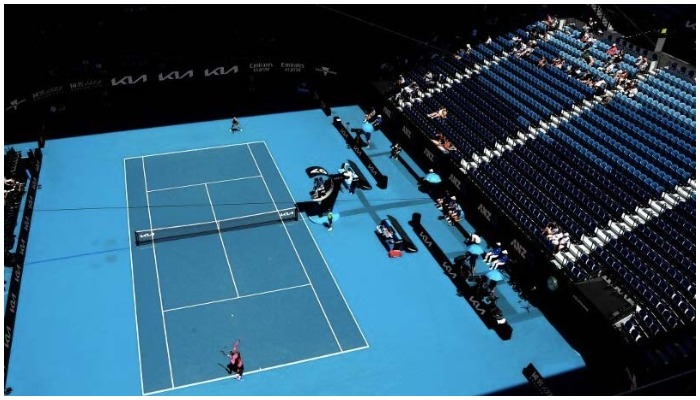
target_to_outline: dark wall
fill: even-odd
[[[324,90],[326,99],[336,104],[354,104],[366,82],[380,76],[389,77],[434,53],[448,51],[520,28],[550,13],[584,19],[592,11],[584,5],[502,5],[294,5],[6,5],[5,10],[5,138],[8,143],[33,140],[41,134],[49,138],[227,117],[307,108],[316,106],[311,94],[314,90]],[[191,71],[192,77],[159,81],[158,74]],[[237,72],[219,76],[205,76],[205,70],[219,67],[228,70],[235,66]],[[266,73],[252,67],[261,63],[273,65]],[[300,69],[284,70],[282,63],[302,64]],[[137,83],[124,85],[124,76],[131,76]],[[137,80],[147,74],[147,82]]]

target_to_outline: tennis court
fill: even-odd
[[[303,217],[293,219],[295,202],[265,142],[250,142],[242,144],[149,155],[124,159],[133,283],[142,393],[150,394],[227,378],[225,353],[235,340],[240,338],[247,374],[253,373],[367,348],[368,344]]]

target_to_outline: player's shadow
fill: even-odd
[[[218,365],[224,369],[227,373],[229,375],[233,374],[232,373],[232,371],[226,366],[221,363],[217,363],[217,365]],[[220,352],[225,356],[227,357],[228,355],[225,351],[221,350]]]

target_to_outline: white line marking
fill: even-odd
[[[361,328],[341,290],[319,246],[302,213],[299,213],[305,226],[315,245],[319,253],[341,296],[357,327],[367,346],[370,346]],[[266,142],[262,141],[267,149],[268,153],[280,176],[290,196],[295,204],[297,203],[276,162],[269,149]]]
[[[191,152],[224,148],[238,146],[248,145],[248,143],[262,143],[262,141],[253,141],[253,142],[216,146],[206,147],[204,148],[192,149],[177,151],[168,152],[145,155],[125,158],[125,160],[132,159],[137,159],[141,158],[175,154]]]
[[[263,368],[244,373],[245,376],[253,374],[272,370],[295,365],[311,361],[314,361],[330,357],[367,349],[370,346],[366,346],[324,355],[310,358]],[[152,395],[171,391],[205,384],[233,378],[235,377],[232,375],[227,375],[221,377],[199,382],[192,383],[172,388],[164,389],[146,393],[144,395]]]
[[[150,193],[155,192],[172,190],[184,188],[204,185],[211,184],[222,183],[241,180],[247,179],[260,178],[260,176],[249,176],[245,177],[235,178],[230,179],[200,183],[186,185],[169,187],[166,188],[152,189],[148,191]]]
[[[283,219],[280,216],[280,220],[285,231],[289,239],[295,253],[309,282],[323,314],[326,320],[336,342],[341,352],[343,350],[341,345],[333,328],[312,282],[298,252],[298,251]],[[263,182],[276,210],[279,212],[279,210],[264,177],[250,146],[248,144],[248,149],[258,170]]]
[[[239,293],[237,286],[232,269],[232,267],[228,256],[227,251],[220,228],[219,222],[216,222],[216,226],[223,250],[230,274],[231,279],[234,286],[235,296],[238,297]],[[208,188],[208,186],[205,182],[205,189],[213,215],[215,221],[218,221]]]
[[[124,167],[124,176],[126,199],[126,208],[128,231],[127,230],[130,254],[131,273],[132,283],[132,289],[134,305],[134,312],[137,342],[137,346],[139,365],[140,378],[141,394],[144,395],[143,376],[143,371],[141,358],[140,343],[137,309],[136,302],[134,268],[133,258],[131,228],[130,223],[129,206],[128,187],[126,167],[126,160],[123,161]]]
[[[174,382],[171,359],[170,355],[167,331],[163,306],[161,289],[159,275],[158,263],[155,249],[155,245],[152,246],[154,259],[157,282],[160,306],[164,332],[164,335],[168,360],[171,384],[174,388]],[[148,193],[148,188],[145,163],[145,159],[141,157],[144,177],[144,184],[146,192],[146,197],[150,228],[153,229],[151,212],[150,211],[150,205]]]
[[[179,310],[198,307],[207,305],[236,300],[243,298],[253,297],[272,293],[290,290],[305,287],[311,284],[307,283],[305,284],[295,286],[277,289],[245,295],[235,297],[223,299],[202,303],[185,306],[178,307],[170,309],[164,310],[164,312],[178,311]]]

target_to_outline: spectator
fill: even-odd
[[[372,122],[376,115],[376,111],[374,108],[367,114],[365,114],[365,119],[364,117],[363,123]]]
[[[465,244],[468,246],[472,244],[480,244],[481,242],[481,238],[476,233],[472,233],[465,241]]]
[[[538,61],[537,65],[540,69],[541,68],[545,67],[548,63],[546,57],[542,56],[542,58]]]
[[[640,55],[636,60],[635,64],[638,68],[640,72],[645,72],[647,71],[649,66],[649,62],[647,58]]]
[[[488,263],[495,260],[500,256],[502,251],[501,244],[500,242],[497,242],[495,247],[484,255],[484,261]]]
[[[461,220],[462,210],[461,206],[455,201],[453,202],[452,202],[448,208],[448,210],[446,218],[449,225],[453,225]]]
[[[494,260],[490,263],[489,269],[494,270],[494,269],[498,269],[503,266],[507,263],[509,259],[508,256],[508,252],[507,250],[503,250],[499,256]]]
[[[398,158],[398,157],[402,150],[401,144],[397,142],[397,143],[392,144],[391,149],[391,153],[390,158],[394,159]]]
[[[379,128],[383,121],[382,116],[383,115],[377,115],[373,122],[371,123],[373,127],[375,130]],[[368,139],[368,146],[369,144],[369,137]]]
[[[432,119],[438,118],[442,118],[443,119],[447,118],[447,112],[446,108],[442,108],[434,112],[427,114],[428,117]]]
[[[606,55],[610,57],[614,56],[618,53],[619,49],[618,49],[616,44],[614,42],[611,47],[606,51]]]

